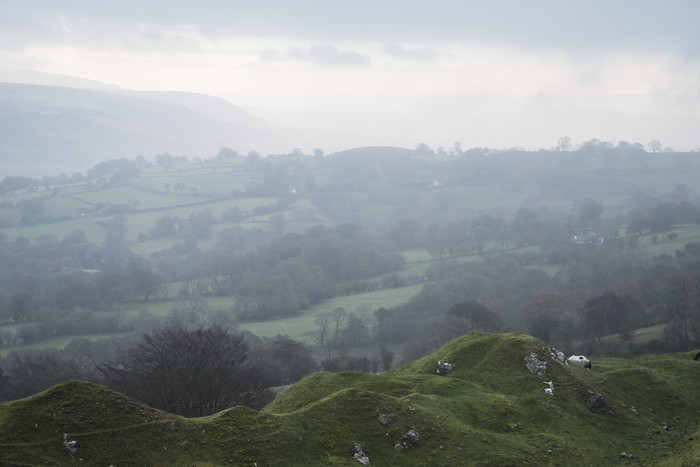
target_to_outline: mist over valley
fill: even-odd
[[[0,19],[0,404],[0,465],[461,465],[610,465],[617,462],[669,465],[699,465],[700,309],[700,91],[696,2],[681,0],[670,5],[633,2],[433,2],[256,2],[125,2],[115,5],[82,2],[24,2],[8,7]]]

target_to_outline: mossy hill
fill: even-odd
[[[240,406],[206,418],[188,419],[153,410],[101,386],[82,382],[65,382],[33,397],[0,405],[0,465],[180,465],[185,466],[238,465],[361,465],[353,457],[358,442],[373,465],[609,465],[637,460],[643,465],[700,465],[700,362],[693,360],[694,353],[651,355],[632,360],[594,359],[592,370],[558,360],[554,349],[532,337],[520,333],[496,334],[471,333],[448,344],[433,354],[381,375],[353,373],[318,373],[289,388],[260,413]],[[533,353],[546,364],[547,372],[539,377],[526,367],[524,358]],[[587,406],[591,391],[605,397],[607,404],[603,413],[593,413]],[[79,447],[72,459],[63,447],[63,433]],[[436,373],[437,361],[453,363],[453,370],[444,377]],[[420,434],[417,444],[404,437],[410,429]],[[545,381],[553,382],[553,395],[547,394]],[[396,443],[407,448],[395,451]],[[621,458],[623,452],[635,458]]]

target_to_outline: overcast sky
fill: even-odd
[[[688,149],[700,148],[696,123],[700,120],[700,1],[692,0],[544,0],[420,1],[404,0],[188,1],[32,1],[0,0],[0,65],[82,77],[133,89],[194,91],[223,97],[261,116],[289,124],[318,126],[351,143],[414,145],[422,140],[436,146],[461,141],[463,146],[523,146],[531,150],[554,145],[558,136],[571,136],[575,143],[592,138],[646,142],[655,138]],[[622,113],[600,115],[600,108]]]

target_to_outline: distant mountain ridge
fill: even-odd
[[[209,157],[215,155],[221,147],[229,146],[243,153],[253,149],[263,152],[288,151],[296,145],[283,130],[251,116],[244,110],[222,99],[193,93],[100,90],[0,82],[0,178],[9,175],[41,176],[82,171],[101,161],[122,157],[133,158],[139,155],[149,158],[156,154],[167,153],[192,157]]]

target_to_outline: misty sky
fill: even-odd
[[[371,1],[142,1],[28,1],[0,0],[0,67],[21,68],[88,78],[132,89],[196,91],[222,97],[261,116],[285,124],[323,128],[340,143],[414,145],[420,141],[446,146],[457,140],[465,147],[480,146],[500,147],[521,146],[531,149],[553,146],[559,136],[571,136],[575,143],[594,138],[646,143],[655,138],[680,149],[700,149],[698,125],[700,121],[700,2],[693,0],[641,1],[636,0],[420,1],[403,0]]]

